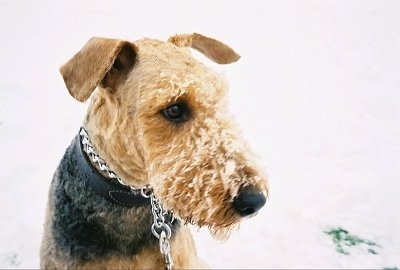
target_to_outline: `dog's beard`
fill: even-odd
[[[183,217],[178,216],[177,218],[179,218],[186,226],[186,224],[190,224],[198,228],[207,227],[213,237],[219,240],[220,240],[224,241],[228,239],[233,231],[238,230],[240,225],[240,218],[237,217],[237,215],[231,215],[233,216],[224,220],[224,223],[215,223],[211,224],[204,220],[196,220],[195,217],[191,216]]]
[[[206,182],[211,179],[207,178],[200,181],[202,185],[196,186],[193,182],[193,178],[184,177],[179,180],[178,177],[170,178],[157,179],[163,183],[159,183],[153,185],[155,195],[165,208],[170,211],[185,224],[191,224],[198,227],[207,227],[215,238],[223,240],[228,238],[232,231],[238,228],[241,217],[233,208],[233,198],[230,189],[227,189],[221,181],[212,181],[213,185]]]

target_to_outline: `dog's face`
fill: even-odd
[[[156,196],[166,208],[173,211],[182,220],[202,226],[209,226],[213,232],[226,233],[244,216],[254,214],[264,204],[268,189],[266,181],[255,164],[248,147],[242,140],[228,112],[226,99],[227,85],[223,79],[191,56],[187,45],[197,49],[216,62],[225,63],[236,61],[239,57],[232,49],[217,41],[195,34],[195,36],[182,35],[173,37],[167,42],[149,39],[140,40],[132,44],[126,44],[121,47],[112,65],[98,83],[100,87],[94,96],[85,120],[85,125],[99,153],[116,173],[133,185],[151,184]]]

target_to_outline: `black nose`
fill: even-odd
[[[262,191],[257,190],[252,186],[247,186],[239,190],[239,194],[234,198],[233,205],[234,209],[243,217],[256,213],[259,209],[261,209],[266,202],[266,198]]]

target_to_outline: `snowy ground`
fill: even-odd
[[[195,233],[199,255],[214,268],[386,268],[400,267],[400,56],[400,1],[339,1],[275,0],[271,1],[44,1],[0,0],[0,142],[0,189],[0,268],[37,268],[47,190],[53,173],[65,149],[80,126],[85,107],[69,96],[58,72],[58,67],[71,57],[92,35],[134,40],[147,36],[166,40],[170,34],[198,32],[220,39],[233,47],[243,56],[237,64],[218,67],[204,60],[227,77],[231,86],[230,99],[232,109],[250,142],[265,163],[270,180],[271,195],[267,206],[254,218],[243,222],[241,227],[225,244],[212,239],[205,229]],[[338,225],[352,234],[379,244],[376,255],[369,253],[365,244],[346,248],[351,255],[338,254],[330,236],[323,232]]]

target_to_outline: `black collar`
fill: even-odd
[[[78,166],[80,166],[81,170],[84,175],[83,179],[84,178],[92,189],[98,194],[104,198],[112,202],[128,207],[135,207],[144,205],[150,203],[150,199],[146,198],[141,195],[140,191],[132,190],[128,187],[121,184],[115,179],[107,178],[100,174],[97,169],[93,166],[83,148],[81,137],[82,136],[78,134],[75,141],[75,145],[76,149]]]

